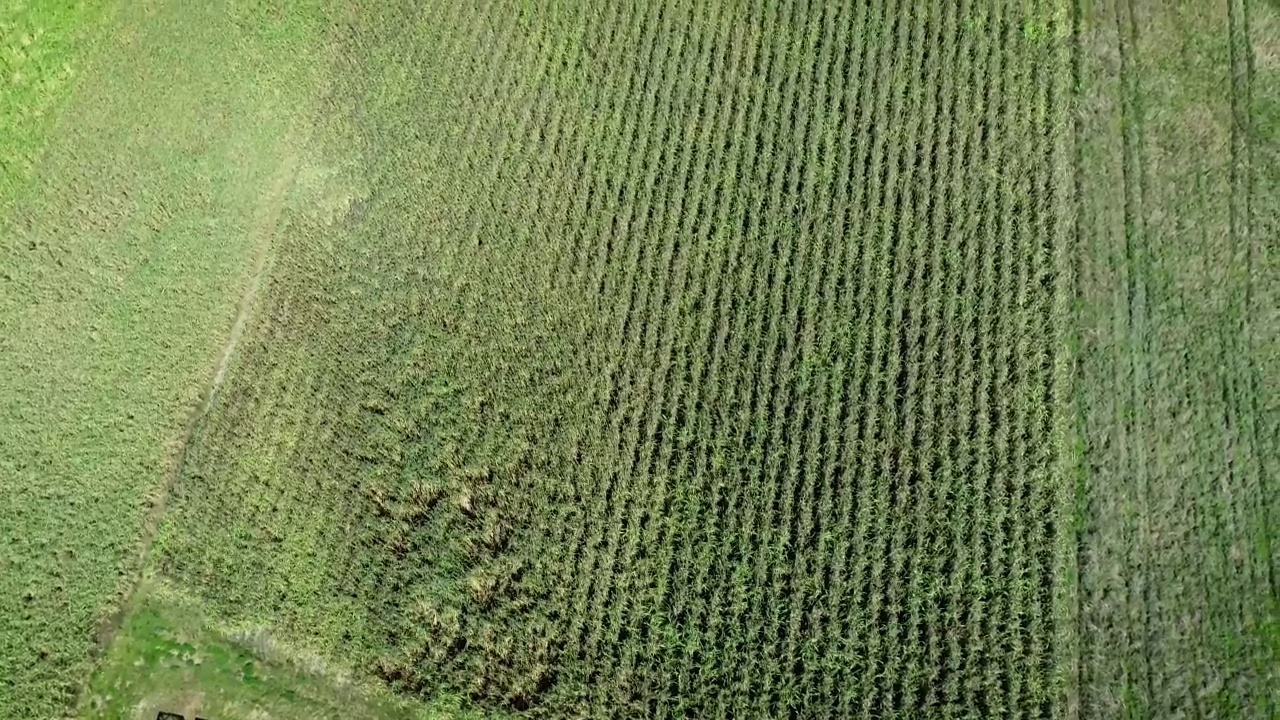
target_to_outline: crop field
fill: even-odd
[[[86,677],[77,692],[0,684],[0,715],[30,697],[92,717],[134,718],[172,705],[204,716],[367,717],[1270,718],[1280,713],[1280,615],[1275,474],[1280,463],[1280,7],[1263,0],[1158,3],[1145,0],[539,1],[314,3],[296,25],[283,4],[209,6],[256,56],[224,61],[232,78],[289,51],[293,61],[258,79],[272,102],[250,143],[256,201],[206,212],[244,214],[240,272],[219,270],[224,286],[248,275],[240,306],[189,330],[212,348],[179,386],[207,398],[182,430],[181,404],[170,405],[171,462],[117,490],[123,502],[160,497],[117,536],[142,547],[92,598],[121,614],[56,661]],[[224,87],[206,100],[233,113],[255,103]],[[0,643],[0,670],[14,652],[45,629]],[[22,561],[68,551],[30,545]],[[156,0],[178,28],[187,10]]]

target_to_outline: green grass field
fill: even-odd
[[[110,23],[109,4],[104,0],[76,3],[28,2],[21,0],[6,0],[0,7],[0,70],[4,91],[0,96],[0,134],[5,140],[0,151],[0,214],[4,213],[28,185],[50,134],[50,128],[61,114],[69,95],[94,55],[92,49],[101,27]]]
[[[359,717],[381,720],[406,720],[438,718],[469,718],[454,702],[425,709],[389,696],[389,692],[372,693],[348,674],[331,670],[322,658],[301,656],[277,645],[266,628],[222,628],[201,614],[199,603],[172,589],[147,584],[126,620],[81,703],[81,715],[126,720],[140,716],[153,718],[160,710],[221,718],[267,717],[294,720]]]
[[[1280,613],[1275,476],[1280,454],[1280,7],[1266,0],[1207,3],[1090,0],[671,2],[220,2],[201,6],[154,0],[139,5],[79,4],[71,14],[14,4],[4,25],[11,60],[27,36],[51,39],[38,64],[49,78],[0,104],[25,140],[4,158],[8,182],[0,212],[0,484],[0,535],[0,717],[153,718],[160,709],[223,718],[649,717],[1270,718],[1280,713]]]
[[[121,5],[34,3],[3,4],[7,65],[27,80],[2,86],[4,183],[0,203],[0,548],[0,718],[56,717],[73,705],[92,668],[99,635],[110,626],[141,569],[147,526],[156,524],[190,420],[203,400],[259,252],[268,246],[276,212],[271,199],[293,152],[291,135],[310,107],[315,74],[296,58],[296,47],[309,41],[315,18],[246,5],[196,10],[158,1]],[[25,36],[25,59],[13,59]],[[291,65],[270,58],[293,57]]]

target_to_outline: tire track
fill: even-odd
[[[291,137],[280,140],[283,156],[251,224],[251,233],[255,237],[252,264],[245,289],[239,301],[230,331],[216,357],[211,378],[200,403],[190,416],[162,486],[153,497],[143,525],[139,547],[119,603],[97,628],[92,653],[94,671],[85,674],[85,684],[78,690],[81,697],[87,690],[88,681],[111,646],[124,620],[136,607],[153,546],[165,516],[173,489],[184,468],[189,448],[222,389],[236,349],[252,316],[259,291],[270,260],[271,239],[283,214],[286,197],[296,177],[298,162]]]

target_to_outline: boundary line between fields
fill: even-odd
[[[205,384],[200,402],[189,414],[161,484],[150,498],[150,505],[140,534],[138,552],[128,570],[129,577],[120,589],[116,603],[98,625],[90,652],[90,666],[83,679],[74,708],[80,706],[94,676],[110,648],[119,629],[136,604],[149,562],[150,554],[168,506],[168,500],[185,464],[187,454],[197,430],[209,412],[224,382],[232,358],[251,316],[269,259],[272,240],[283,213],[285,200],[297,174],[298,158],[291,139],[287,138],[282,143],[284,157],[275,171],[265,197],[256,209],[250,230],[253,241],[253,262],[246,287],[241,294],[231,329],[217,353],[212,378]]]

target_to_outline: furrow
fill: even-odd
[[[870,257],[863,260],[864,273],[860,290],[859,350],[862,375],[858,397],[864,399],[858,443],[858,493],[854,550],[857,560],[851,575],[853,594],[843,610],[858,621],[847,632],[847,640],[859,639],[859,646],[845,648],[850,660],[848,688],[841,699],[840,714],[851,717],[855,701],[864,716],[871,707],[880,677],[870,658],[876,654],[881,639],[873,605],[880,602],[880,588],[876,586],[883,557],[876,557],[873,524],[887,512],[886,484],[881,474],[876,452],[881,446],[883,429],[882,411],[885,369],[887,365],[886,336],[890,333],[888,300],[892,275],[893,237],[884,217],[885,200],[892,188],[887,186],[897,169],[884,156],[897,148],[897,144],[886,150],[886,133],[878,133],[865,139],[871,152],[864,156],[861,177],[870,179],[867,193],[858,185],[857,204],[865,229],[864,242],[873,243]],[[905,14],[893,5],[887,9],[878,44],[874,105],[869,126],[875,128],[888,126],[893,97],[893,83],[902,54],[895,52],[902,44]]]
[[[669,407],[682,396],[684,367],[677,372],[677,382],[670,383],[671,391],[665,391],[673,368],[672,354],[677,353],[676,359],[687,361],[688,357],[684,350],[688,344],[684,318],[690,312],[686,306],[697,302],[701,295],[698,291],[705,277],[707,244],[703,238],[695,237],[691,243],[691,252],[696,252],[695,266],[692,272],[694,285],[693,300],[684,300],[687,259],[682,263],[677,275],[677,288],[673,300],[659,305],[667,308],[669,322],[665,331],[659,366],[664,369],[656,386],[656,399],[651,402],[643,451],[631,471],[641,478],[654,478],[653,464],[658,454],[676,443],[665,435],[675,436],[682,429],[673,425]],[[687,137],[684,164],[689,162],[690,148],[703,146],[713,126],[705,117],[716,114],[718,107],[712,94],[704,92],[699,97],[695,115],[691,120],[698,129],[698,139],[703,142],[691,143]],[[692,87],[703,87],[712,69],[709,65],[714,55],[715,69],[720,70],[728,45],[718,32],[709,50],[698,54],[703,61]],[[693,208],[670,216],[669,222],[679,224],[666,230],[676,238],[689,238],[694,220],[703,208],[700,197],[695,197]],[[692,173],[692,183],[672,185],[673,191],[683,195],[686,186],[700,187],[705,180],[708,156],[700,153]],[[715,28],[721,25],[718,15],[713,14],[710,20],[704,22]],[[627,572],[635,573],[631,566],[632,549],[623,565]],[[616,605],[621,613],[628,599],[624,596]],[[667,433],[660,435],[660,421]],[[677,332],[683,341],[676,346]],[[680,321],[679,329],[670,325]],[[666,416],[661,412],[664,407],[668,408]]]
[[[890,197],[884,231],[893,234],[894,254],[890,269],[893,285],[886,299],[889,322],[884,342],[889,357],[882,379],[885,412],[884,431],[877,449],[885,509],[877,519],[878,550],[874,550],[873,583],[877,588],[870,609],[877,632],[869,662],[883,677],[864,700],[865,715],[875,716],[897,712],[900,700],[894,697],[895,660],[903,650],[900,640],[906,601],[903,588],[906,558],[902,547],[910,519],[914,488],[910,468],[917,388],[909,377],[915,354],[908,336],[912,327],[920,325],[913,317],[920,304],[920,249],[913,200],[922,148],[921,127],[925,119],[920,111],[925,50],[921,35],[925,29],[926,13],[916,13],[906,38],[911,60],[907,71],[896,73],[893,127],[904,128],[890,167]],[[909,57],[905,47],[897,50],[898,57]]]
[[[782,592],[786,582],[787,556],[795,553],[791,533],[795,520],[795,494],[799,484],[797,476],[801,453],[782,449],[781,427],[795,428],[795,366],[798,354],[797,342],[805,324],[802,303],[807,283],[814,282],[815,272],[804,272],[812,260],[814,242],[809,234],[804,209],[799,209],[799,216],[787,221],[786,229],[799,244],[798,258],[788,272],[784,285],[788,292],[783,301],[785,323],[777,329],[782,336],[775,341],[782,347],[775,375],[783,382],[773,381],[773,421],[763,454],[767,463],[773,462],[774,468],[769,481],[773,498],[771,527],[783,530],[771,553],[775,559],[763,606],[773,609],[764,630],[773,629],[766,649],[775,653],[771,662],[775,668],[782,663],[785,641],[783,615],[787,605]],[[774,203],[777,208],[800,208],[804,178],[802,172],[813,127],[809,93],[816,71],[818,32],[807,4],[802,14],[805,39],[798,56],[811,59],[799,80],[798,98],[789,106],[791,137],[787,144],[791,159],[786,175],[775,187]],[[774,704],[782,700],[793,706],[798,700],[797,693],[784,686],[785,698],[772,686],[778,674],[777,669],[765,676],[764,698],[769,698],[771,714],[783,712]]]
[[[974,90],[969,79],[974,67],[967,43],[968,34],[960,38],[959,20],[971,12],[968,3],[957,3],[943,22],[941,61],[944,77],[954,77],[948,92],[943,94],[940,112],[947,120],[940,129],[939,145],[943,175],[939,182],[938,206],[934,211],[930,240],[933,251],[930,295],[937,298],[938,306],[932,313],[925,343],[934,382],[940,389],[926,394],[923,411],[930,429],[920,454],[927,458],[922,480],[933,486],[938,506],[953,514],[958,497],[952,472],[959,401],[958,347],[961,335],[957,308],[963,298],[963,236],[957,237],[954,231],[965,220],[960,207],[964,185],[964,167],[972,148],[963,127],[957,127],[956,118],[963,117],[967,108],[965,92]],[[940,700],[940,690],[944,687],[943,640],[946,634],[945,619],[948,613],[943,591],[957,567],[953,561],[954,549],[946,547],[946,523],[939,517],[937,527],[931,527],[926,556],[930,559],[924,571],[932,580],[927,604],[922,609],[928,673],[920,706],[923,713],[936,713]],[[945,418],[937,419],[937,409],[952,408]]]
[[[850,172],[841,176],[844,187],[853,186],[852,196],[842,210],[853,233],[846,239],[850,273],[857,270],[856,296],[852,288],[846,293],[846,317],[856,317],[850,351],[852,367],[843,397],[842,436],[842,463],[847,484],[841,514],[841,528],[835,575],[838,584],[828,614],[840,622],[839,631],[829,633],[836,645],[828,651],[836,660],[832,691],[838,695],[837,710],[841,716],[850,717],[856,679],[862,675],[857,645],[866,635],[860,574],[865,558],[867,524],[871,516],[869,494],[871,486],[860,471],[866,465],[863,450],[875,416],[865,410],[870,406],[862,402],[872,377],[869,329],[873,316],[869,299],[873,291],[873,268],[884,252],[872,243],[874,225],[868,221],[869,210],[874,204],[867,192],[872,154],[871,128],[882,113],[879,101],[887,60],[879,36],[890,30],[895,10],[876,3],[860,5],[859,19],[866,18],[865,12],[874,12],[872,22],[855,24],[877,34],[862,45],[858,76],[872,79],[857,84],[857,98],[847,111],[857,113],[856,140],[851,127],[844,153],[851,161]],[[857,415],[856,428],[849,414],[856,404],[865,409]],[[852,573],[847,569],[852,556],[855,564]]]
[[[809,303],[812,308],[820,302],[816,356],[810,361],[821,394],[808,416],[809,430],[806,452],[806,472],[818,482],[817,513],[807,537],[807,549],[816,555],[807,589],[809,596],[805,618],[793,622],[794,649],[792,663],[802,663],[806,702],[832,708],[839,699],[832,683],[839,661],[828,653],[839,619],[830,614],[831,605],[838,601],[840,546],[838,537],[847,529],[847,512],[843,511],[852,489],[841,487],[841,441],[848,422],[844,397],[848,386],[843,345],[848,338],[839,330],[853,314],[847,302],[856,263],[848,263],[852,251],[846,233],[852,129],[849,119],[856,83],[844,82],[860,59],[856,17],[850,17],[851,7],[842,5],[832,30],[840,40],[835,56],[835,68],[827,82],[827,103],[834,105],[818,156],[825,159],[816,186],[821,201],[814,219],[816,231],[826,236],[826,256],[823,264],[824,282],[819,299]],[[859,3],[857,12],[866,11]]]
[[[976,589],[968,599],[964,627],[968,631],[967,652],[961,669],[966,683],[964,702],[969,711],[985,716],[999,711],[990,706],[992,696],[985,691],[994,680],[991,676],[983,677],[983,670],[997,666],[991,646],[991,629],[998,626],[999,588],[987,580],[999,571],[1001,547],[996,533],[1002,511],[997,494],[995,445],[1002,428],[997,422],[999,398],[994,397],[1005,375],[1006,365],[999,356],[1004,342],[996,342],[1002,328],[1000,314],[994,307],[1001,299],[1001,277],[1007,270],[1000,245],[1005,239],[1002,214],[998,205],[998,193],[1005,148],[1000,136],[1002,109],[1006,102],[1004,54],[998,51],[992,53],[994,61],[988,69],[986,84],[989,99],[981,131],[981,144],[993,146],[994,153],[990,165],[982,166],[982,205],[977,234],[986,243],[981,250],[981,276],[977,293],[979,309],[977,382],[973,407],[976,425],[971,432],[974,446],[975,530],[970,539],[969,581]],[[1004,8],[1000,7],[989,20],[995,27],[993,34],[1007,28]],[[997,35],[989,39],[999,49],[1004,38]]]
[[[759,275],[757,263],[763,260],[754,250],[752,224],[757,219],[752,215],[750,205],[745,202],[737,206],[735,213],[740,215],[739,221],[729,226],[742,229],[733,233],[735,246],[731,253],[742,265],[736,292],[724,294],[720,310],[721,324],[717,334],[717,351],[713,357],[712,375],[731,357],[740,357],[748,346],[746,325],[751,319],[750,306],[743,303],[753,282]],[[767,144],[764,138],[769,129],[765,122],[764,108],[770,106],[766,95],[772,88],[757,79],[753,83],[754,102],[750,103],[750,118],[746,120],[746,137],[755,139],[739,146],[741,150],[733,153],[735,167],[744,167],[748,177],[762,170],[770,159],[759,150]],[[720,413],[729,413],[738,403],[732,401],[744,366],[741,362],[730,367],[729,396],[720,405]],[[752,74],[753,78],[768,77],[778,54],[771,52],[762,52],[754,56],[759,70]],[[666,572],[659,574],[660,581],[668,588],[678,570],[673,553],[668,553]],[[663,698],[657,709],[665,713],[671,694],[670,685],[664,685],[661,691]],[[688,456],[677,458],[677,473],[687,473]],[[776,19],[772,14],[758,35],[774,39],[766,31]],[[726,323],[732,320],[738,328],[730,334]],[[727,348],[722,354],[719,348]]]

